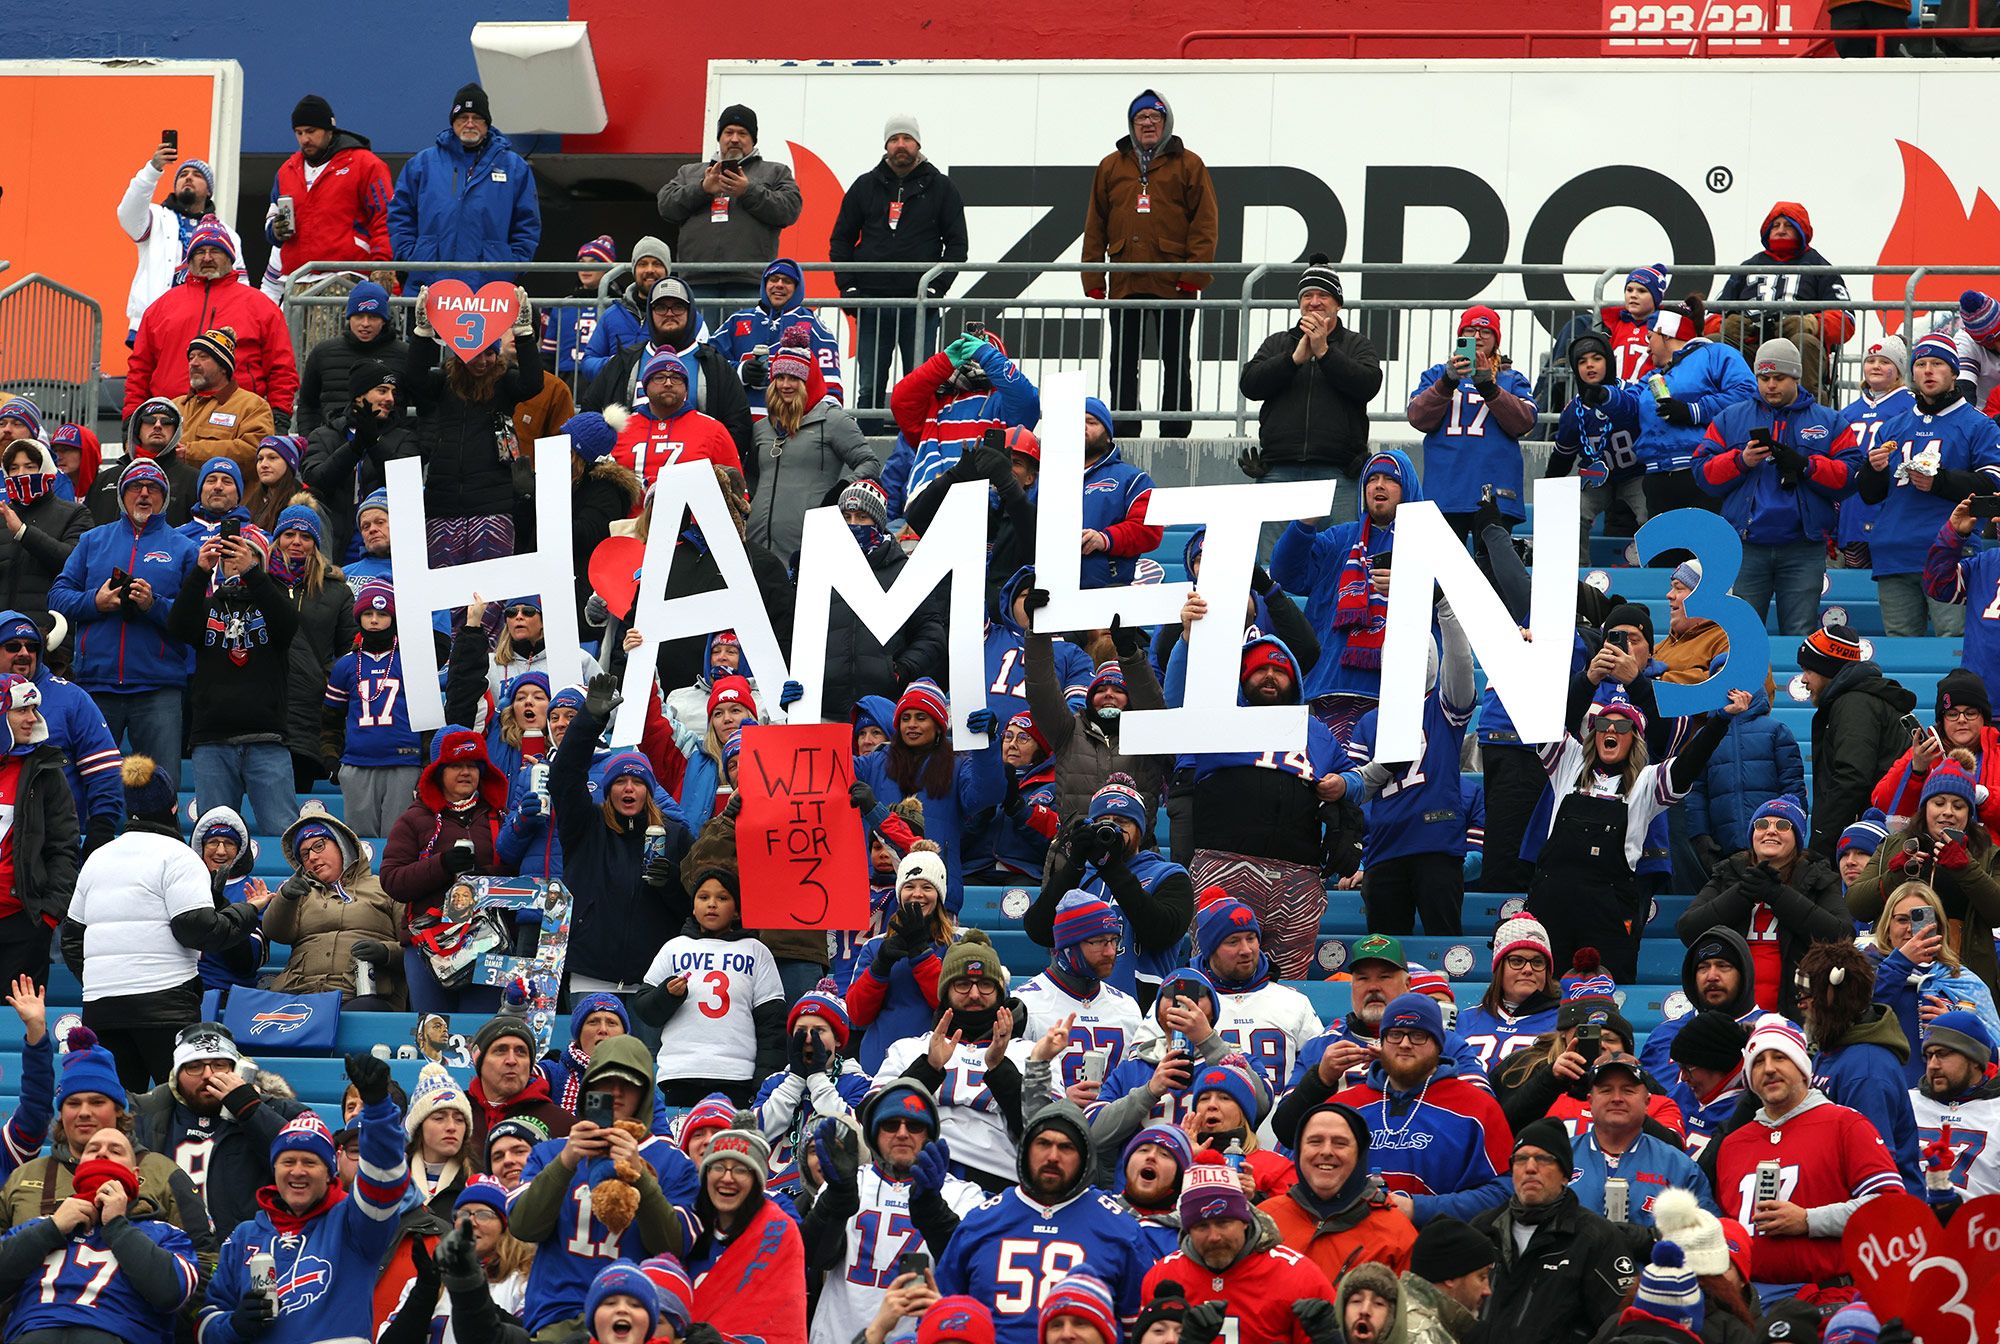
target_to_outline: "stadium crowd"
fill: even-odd
[[[1340,479],[1335,516],[1286,526],[1244,599],[1196,591],[1174,625],[1053,633],[1035,627],[1039,392],[991,332],[922,330],[878,309],[856,393],[895,423],[856,422],[835,338],[775,245],[802,207],[789,170],[758,155],[755,111],[724,110],[715,154],[660,190],[665,234],[629,247],[630,286],[597,318],[520,316],[493,345],[468,353],[391,311],[391,287],[421,296],[439,260],[527,260],[540,240],[532,175],[472,85],[398,179],[312,95],[270,204],[271,285],[304,260],[352,262],[343,323],[295,362],[291,332],[212,209],[216,169],[160,148],[118,210],[139,246],[125,440],[115,467],[87,425],[47,423],[26,397],[0,403],[0,687],[11,745],[0,761],[0,972],[22,1036],[20,1097],[0,1143],[4,1340],[539,1340],[975,1344],[1439,1344],[1909,1340],[1860,1299],[1840,1239],[1860,1205],[1903,1190],[1943,1215],[2000,1189],[1999,745],[1989,689],[1996,551],[1979,546],[2000,495],[2000,301],[1970,292],[1945,330],[1870,341],[1842,409],[1834,356],[1856,333],[1837,274],[1735,279],[1718,298],[1827,304],[1715,319],[1655,264],[1567,342],[1564,405],[1509,363],[1499,314],[1475,305],[1407,400],[1423,459],[1368,442],[1381,365],[1323,257],[1303,269],[1296,318],[1242,365],[1260,423],[1241,465],[1252,480]],[[587,577],[601,543],[677,528],[670,597],[722,586],[700,526],[651,516],[662,465],[711,464],[786,652],[804,513],[831,502],[885,585],[958,481],[990,486],[984,748],[952,750],[942,593],[882,641],[836,596],[821,681],[829,720],[852,725],[852,803],[868,836],[869,924],[832,933],[745,929],[736,839],[740,730],[798,702],[801,684],[758,677],[733,631],[664,642],[645,704],[617,694],[636,631]],[[1582,477],[1584,517],[1709,508],[1743,539],[1735,596],[1797,639],[1812,765],[1762,689],[1688,718],[1663,712],[1657,686],[1704,681],[1727,650],[1695,560],[1673,569],[1664,631],[1643,604],[1581,582],[1562,739],[1525,745],[1477,670],[1457,615],[1437,604],[1417,761],[1373,749],[1397,510],[1434,501],[1525,627],[1525,443],[1557,412],[1548,472]],[[1213,188],[1162,97],[1145,91],[1085,203],[1085,261],[1187,261],[1189,272],[1086,276],[1092,296],[1198,295],[1216,244]],[[339,1114],[309,1108],[205,1007],[265,988],[363,1013],[479,1014],[462,1065],[427,1062],[406,1090],[379,1051],[350,1053]],[[449,614],[398,610],[384,464],[419,458],[431,565],[528,550],[534,440],[569,435],[575,579]],[[1122,749],[1120,714],[1181,703],[1190,629],[1211,616],[1242,628],[1242,701],[1311,706],[1303,751],[1158,757]],[[835,261],[964,261],[964,205],[901,114],[834,225]],[[1085,587],[1132,584],[1163,545],[1130,422],[1087,399],[1080,569]],[[1873,570],[1887,636],[1962,635],[1965,653],[1923,714],[1853,629],[1818,615],[1828,566]],[[538,921],[482,903],[509,878],[563,884],[572,902],[561,986],[473,984],[474,953],[535,946]],[[1131,410],[1146,348],[1163,360],[1163,432],[1186,433],[1189,308],[1113,316],[1113,400]],[[1676,896],[1682,1003],[1644,1032],[1625,1010],[1654,898]],[[1404,937],[1461,934],[1468,888],[1509,895],[1483,979],[1412,962]],[[1324,1022],[1305,991],[1332,893],[1358,890],[1368,929],[1339,969],[1352,1007]],[[411,730],[400,634],[437,646],[449,727]],[[1750,264],[1820,264],[1805,208],[1779,202]],[[552,681],[544,615],[571,604],[591,642],[581,684]],[[81,988],[79,1025],[50,1030],[54,957]],[[990,931],[1016,920],[1046,961],[1008,968]],[[566,1035],[540,1040],[526,999],[559,990]],[[588,288],[621,250],[600,237],[577,252]],[[638,749],[605,746],[616,715],[642,716]],[[274,888],[252,872],[261,839],[290,871]],[[972,896],[1023,890],[1000,916]]]

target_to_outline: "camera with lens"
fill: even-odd
[[[1124,835],[1117,822],[1109,818],[1102,818],[1090,824],[1088,834],[1091,845],[1101,862],[1106,862],[1124,851]]]

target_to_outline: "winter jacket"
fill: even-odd
[[[1048,741],[1056,770],[1056,808],[1064,821],[1087,815],[1091,797],[1115,772],[1129,775],[1144,801],[1150,818],[1163,800],[1170,758],[1124,754],[1113,735],[1087,706],[1073,711],[1056,674],[1052,636],[1031,631],[1024,637],[1024,658],[1027,668],[1027,696],[1037,727]],[[1163,692],[1143,647],[1117,660],[1129,695],[1126,711],[1165,708]]]
[[[1242,1246],[1228,1263],[1218,1269],[1198,1254],[1191,1232],[1183,1229],[1178,1249],[1147,1269],[1140,1291],[1140,1300],[1153,1301],[1167,1282],[1182,1285],[1190,1307],[1214,1302],[1225,1307],[1223,1338],[1263,1341],[1267,1344],[1309,1344],[1310,1337],[1293,1313],[1293,1304],[1309,1299],[1331,1300],[1335,1290],[1320,1266],[1284,1245],[1271,1217],[1255,1209]],[[1383,1344],[1402,1344],[1393,1326],[1383,1335]],[[1393,1273],[1384,1269],[1390,1292],[1394,1293]]]
[[[1437,1215],[1469,1219],[1504,1202],[1509,1191],[1507,1171],[1512,1132],[1484,1077],[1467,1072],[1454,1057],[1443,1056],[1429,1077],[1410,1090],[1395,1088],[1378,1060],[1370,1065],[1361,1084],[1334,1093],[1331,1100],[1360,1112],[1376,1137],[1366,1154],[1370,1170],[1383,1177],[1390,1189],[1412,1196],[1411,1220],[1421,1226]]]
[[[419,775],[415,801],[391,826],[385,841],[379,872],[383,889],[405,909],[402,922],[406,929],[412,919],[436,915],[453,880],[442,865],[442,856],[464,838],[473,844],[474,864],[468,875],[496,874],[501,871],[495,852],[495,835],[506,799],[507,780],[488,764],[482,767],[481,780],[470,807],[460,810],[447,806],[438,779],[440,766],[435,754]],[[440,732],[440,744],[455,735]]]
[[[276,432],[278,422],[274,408],[247,386],[233,381],[214,395],[189,393],[175,398],[173,404],[182,417],[181,444],[192,461],[203,462],[217,456],[228,456],[248,475],[254,467],[255,456],[262,439]]]
[[[302,994],[339,990],[345,1000],[354,998],[354,948],[364,939],[395,947],[400,910],[370,869],[370,859],[346,823],[310,803],[282,837],[282,849],[295,874],[281,886],[278,897],[265,909],[264,930],[274,941],[291,945],[290,960],[270,986],[280,992]],[[340,881],[330,888],[305,874],[297,857],[299,831],[310,822],[332,830],[343,859]],[[378,979],[377,993],[395,999],[401,996]]]
[[[899,517],[907,503],[958,461],[965,448],[981,442],[986,431],[1017,426],[1033,429],[1039,422],[1041,409],[1039,392],[1020,367],[990,342],[982,344],[972,358],[986,375],[991,390],[962,393],[953,386],[954,365],[949,355],[941,351],[898,380],[890,394],[891,409],[899,430],[912,447],[911,462],[900,493],[892,493],[888,503],[890,517]],[[884,485],[890,486],[893,473],[884,468]]]
[[[1379,357],[1369,338],[1342,322],[1329,335],[1326,355],[1295,365],[1291,357],[1301,337],[1297,325],[1269,336],[1242,368],[1238,384],[1245,398],[1261,403],[1258,414],[1258,444],[1266,463],[1311,463],[1335,466],[1348,481],[1354,480],[1368,454],[1368,407],[1383,385]]]
[[[1773,204],[1760,226],[1759,235],[1766,247],[1739,264],[1739,273],[1730,275],[1716,297],[1718,302],[1748,302],[1798,301],[1823,303],[1828,306],[1818,314],[1791,309],[1763,312],[1751,307],[1739,315],[1753,327],[1745,341],[1759,341],[1782,335],[1781,324],[1784,319],[1817,318],[1822,340],[1830,351],[1844,343],[1856,329],[1845,280],[1812,245],[1813,227],[1805,207],[1797,202],[1779,201]],[[1771,228],[1781,216],[1790,220],[1800,236],[1790,257],[1780,258],[1770,250]],[[1741,269],[1770,266],[1819,268],[1807,274],[1741,274]],[[1723,320],[1720,314],[1710,316],[1708,330],[1711,335],[1720,330]]]
[[[908,262],[913,268],[904,272],[835,272],[835,284],[842,295],[907,296],[914,294],[926,268],[939,262],[964,262],[969,254],[964,203],[955,183],[926,158],[899,179],[885,158],[847,187],[829,237],[827,257],[833,262]],[[941,298],[949,291],[955,275],[947,270],[929,281],[928,297]]]
[[[337,128],[308,181],[308,166],[302,151],[285,158],[273,179],[264,237],[278,249],[273,264],[287,275],[307,261],[346,261],[365,271],[380,268],[393,256],[387,217],[394,189],[386,163],[373,153],[368,138]],[[277,203],[280,196],[291,197],[296,230],[290,239],[280,244],[274,229]]]
[[[1813,942],[1843,940],[1852,936],[1852,921],[1847,913],[1838,872],[1814,851],[1800,853],[1788,881],[1772,884],[1764,898],[1776,920],[1775,935],[1782,963],[1777,1002],[1788,1017],[1795,1015],[1790,1009],[1797,968]],[[1748,852],[1737,852],[1722,861],[1676,923],[1676,934],[1691,947],[1704,931],[1719,925],[1747,938],[1751,935],[1755,905],[1760,902],[1745,889],[1745,876],[1756,863]]]
[[[1811,1086],[1832,1102],[1860,1113],[1885,1142],[1908,1193],[1922,1199],[1925,1187],[1919,1160],[1917,1131],[1905,1069],[1914,1051],[1894,1012],[1879,1004],[1873,1004],[1835,1041],[1820,1048],[1814,1059]]]
[[[279,306],[232,273],[214,281],[191,278],[163,294],[146,311],[138,326],[127,375],[123,414],[127,419],[149,396],[180,398],[189,392],[187,349],[190,342],[207,331],[228,326],[236,333],[234,380],[266,401],[286,418],[293,412],[299,381],[289,330]]]
[[[376,361],[399,373],[406,366],[408,349],[393,323],[386,323],[374,341],[363,343],[344,324],[339,334],[318,342],[308,353],[300,377],[294,432],[309,436],[323,426],[344,416],[354,403],[350,380],[353,368],[364,359]]]
[[[1747,850],[1751,836],[1751,821],[1756,809],[1777,795],[1807,796],[1801,752],[1791,728],[1771,714],[1768,696],[1760,689],[1754,692],[1750,708],[1731,718],[1729,729],[1686,799],[1685,816],[1689,835],[1711,837],[1722,854]]]
[[[475,147],[468,151],[449,127],[439,133],[434,145],[417,153],[404,165],[388,208],[388,233],[398,262],[453,261],[533,261],[542,229],[533,170],[496,127]],[[404,282],[411,293],[452,273],[413,270]],[[456,277],[479,285],[516,280],[511,272],[482,272]]]
[[[149,458],[168,475],[169,495],[165,511],[170,525],[177,528],[189,521],[199,497],[198,469],[215,453],[194,457],[194,448],[185,453],[181,451],[182,431],[176,428],[172,442]],[[130,463],[130,458],[111,468],[96,471],[82,497],[96,526],[119,520],[123,507],[117,487],[118,480]],[[137,417],[150,411],[169,410],[180,413],[172,398],[151,398],[125,419],[125,441],[134,457],[146,457],[146,452],[140,447]]]
[[[155,515],[138,531],[124,518],[87,531],[79,541],[50,591],[50,607],[64,616],[71,629],[73,680],[87,691],[135,692],[184,687],[193,665],[190,647],[169,632],[167,621],[185,574],[193,567],[197,547],[171,528],[164,513]],[[154,603],[147,611],[130,604],[101,614],[94,603],[98,589],[112,577],[115,568],[146,581],[154,590]]]
[[[777,350],[785,333],[803,325],[811,358],[824,386],[824,395],[837,403],[844,402],[844,382],[840,364],[841,344],[813,310],[804,305],[803,273],[790,260],[781,260],[765,270],[766,278],[774,274],[790,277],[799,288],[787,308],[774,312],[766,300],[728,314],[712,336],[713,345],[728,359],[742,382],[754,416],[761,419],[766,413],[766,389],[752,386],[745,374],[756,357],[757,346],[765,346],[767,355]],[[817,403],[816,384],[809,382],[806,395],[809,403]]]
[[[1852,492],[1864,457],[1839,413],[1819,404],[1802,387],[1790,405],[1774,409],[1760,397],[1727,407],[1711,420],[1697,455],[1696,481],[1707,494],[1722,498],[1722,514],[1745,542],[1757,545],[1783,545],[1830,540],[1837,525],[1836,504]],[[1794,484],[1786,484],[1775,456],[1754,466],[1745,465],[1744,449],[1755,429],[1804,456],[1806,465]]]
[[[191,741],[197,746],[250,739],[281,743],[287,724],[292,670],[290,646],[298,632],[299,616],[282,589],[262,567],[251,569],[240,582],[211,586],[216,576],[196,565],[173,605],[168,630],[194,649],[194,672],[188,713]],[[319,696],[308,702],[316,717]],[[323,693],[324,675],[315,689]],[[317,755],[315,734],[311,753]]]
[[[1084,528],[1103,534],[1108,543],[1107,549],[1080,557],[1080,585],[1085,588],[1119,587],[1134,582],[1138,560],[1162,542],[1165,528],[1145,521],[1154,482],[1148,473],[1124,458],[1115,441],[1101,458],[1087,464],[1084,471],[1082,521]]]
[[[1747,1028],[1764,1014],[1756,1001],[1755,960],[1746,937],[1729,927],[1694,928],[1684,921],[1676,925],[1676,934],[1686,945],[1679,982],[1689,1008],[1676,1016],[1669,1017],[1648,1033],[1639,1055],[1646,1073],[1664,1083],[1682,1114],[1691,1153],[1700,1153],[1692,1138],[1705,1134],[1700,1117],[1714,1098],[1697,1098],[1683,1080],[1679,1066],[1671,1057],[1672,1043],[1700,1006],[1697,972],[1703,949],[1719,942],[1740,973],[1739,990],[1731,1000],[1717,1006]]]
[[[948,614],[944,588],[931,590],[886,646],[867,629],[841,596],[834,594],[829,622],[822,713],[830,719],[845,720],[857,698],[880,694],[894,701],[908,683],[924,676],[942,680],[946,673]],[[867,555],[868,564],[884,591],[891,588],[909,560],[896,540],[889,537]],[[997,803],[997,794],[981,805]]]
[[[1706,435],[1705,424],[1729,406],[1758,398],[1756,382],[1742,355],[1733,348],[1699,337],[1689,340],[1657,373],[1664,379],[1671,397],[1689,405],[1696,423],[1690,426],[1676,426],[1660,416],[1656,398],[1641,398],[1639,451],[1650,472],[1689,470],[1693,465]]]
[[[1050,847],[1041,892],[1021,918],[1022,928],[1040,946],[1054,948],[1056,910],[1063,896],[1076,889],[1105,901],[1119,913],[1122,949],[1104,983],[1128,995],[1136,995],[1139,980],[1156,989],[1186,962],[1187,935],[1194,919],[1195,893],[1187,870],[1157,851],[1148,848],[1101,865],[1077,853],[1082,847],[1072,834],[1061,834]]]
[[[1635,1277],[1649,1236],[1643,1231],[1611,1223],[1583,1206],[1567,1189],[1558,1198],[1557,1207],[1536,1226],[1525,1249],[1517,1249],[1514,1233],[1515,1212],[1511,1202],[1474,1217],[1472,1225],[1492,1241],[1499,1257],[1492,1274],[1492,1295],[1483,1314],[1491,1339],[1502,1340],[1533,1338],[1548,1344],[1586,1344],[1604,1320],[1618,1310],[1622,1296]]]
[[[49,608],[49,589],[93,520],[84,504],[65,501],[50,491],[24,506],[13,506],[23,528],[18,537],[9,529],[0,529],[0,602],[15,610],[44,614]],[[57,469],[48,447],[41,445],[42,472],[53,476]]]
[[[2000,849],[1976,827],[1967,839],[1972,862],[1956,871],[1939,864],[1925,864],[1924,878],[1938,891],[1947,919],[1953,924],[1963,968],[1980,978],[1990,990],[2000,997],[2000,957],[1996,957],[1995,940],[1982,932],[2000,926]],[[1916,879],[1901,870],[1900,861],[1911,831],[1890,836],[1877,850],[1860,877],[1846,891],[1846,907],[1854,919],[1870,925],[1878,920],[1903,884]]]
[[[1904,751],[1874,787],[1870,802],[1888,817],[1889,830],[1901,829],[1917,814],[1927,776],[1912,770],[1914,752],[1913,748]],[[1976,768],[1971,772],[1975,788],[1987,790],[1976,806],[1975,815],[1990,834],[2000,827],[2000,729],[1982,725],[1974,751]]]
[[[53,674],[45,663],[39,666],[33,680],[43,696],[42,715],[49,728],[48,743],[62,754],[64,771],[88,848],[93,849],[114,837],[122,820],[124,799],[120,775],[122,755],[96,702],[82,688]],[[27,619],[17,612],[0,612],[0,630],[16,619]]]
[[[1325,1215],[1313,1206],[1317,1202],[1302,1179],[1283,1195],[1264,1202],[1259,1209],[1273,1219],[1283,1243],[1311,1262],[1333,1282],[1359,1262],[1378,1262],[1398,1273],[1408,1269],[1410,1251],[1418,1233],[1408,1217],[1390,1200],[1386,1186],[1373,1174],[1361,1174],[1349,1198]]]
[[[578,367],[585,384],[593,381],[611,359],[632,344],[643,344],[647,337],[649,321],[646,299],[635,282],[630,284],[609,304],[598,313]]]
[[[128,330],[136,330],[147,308],[173,285],[184,258],[183,221],[194,222],[169,203],[155,203],[152,198],[167,172],[153,167],[149,159],[134,175],[116,209],[119,226],[138,246],[138,259],[125,310]],[[222,221],[235,253],[234,275],[240,283],[246,276],[241,239],[228,221]],[[184,163],[171,164],[176,177]],[[212,200],[207,210],[216,208]]]
[[[754,485],[758,467],[756,434],[747,394],[729,359],[709,341],[698,337],[686,348],[675,351],[695,366],[694,408],[718,422],[728,431],[748,480]],[[636,387],[637,373],[644,360],[657,350],[649,340],[635,339],[608,360],[579,399],[579,409],[603,412],[609,405],[622,404],[638,408],[646,402],[642,390]]]
[[[11,819],[13,897],[30,917],[41,921],[46,928],[55,928],[66,917],[78,875],[82,838],[76,804],[64,774],[64,756],[54,745],[46,741],[38,745],[14,748],[12,754],[20,763]]]
[[[1145,165],[1129,132],[1096,167],[1087,208],[1081,256],[1083,263],[1144,264],[1187,263],[1183,272],[1111,272],[1084,272],[1081,277],[1084,292],[1116,299],[1134,297],[1170,298],[1208,288],[1213,277],[1204,269],[1215,261],[1219,210],[1207,165],[1174,134],[1171,108],[1150,89],[1140,95],[1158,100],[1165,119],[1164,134]]]
[[[1455,1299],[1449,1296],[1411,1270],[1404,1270],[1398,1278],[1403,1306],[1397,1324],[1404,1332],[1409,1344],[1466,1344],[1480,1324],[1478,1318]]]
[[[399,412],[387,425],[370,418],[358,419],[343,407],[311,433],[302,467],[302,478],[329,520],[324,553],[330,561],[344,562],[359,555],[355,516],[360,502],[386,485],[386,463],[393,459],[417,455],[420,450],[416,436]]]
[[[851,480],[879,478],[881,461],[850,412],[830,401],[824,401],[806,410],[795,435],[777,439],[760,467],[746,527],[750,538],[782,558],[796,556],[801,548],[804,512],[836,501],[842,488]]]
[[[205,1264],[216,1253],[216,1230],[204,1202],[187,1173],[178,1166],[172,1157],[156,1151],[140,1150],[135,1165],[140,1187],[138,1199],[152,1204],[165,1220],[187,1233]],[[74,1194],[74,1176],[77,1160],[66,1145],[59,1142],[51,1145],[51,1151],[17,1166],[0,1189],[0,1228],[19,1229],[42,1215],[45,1200],[51,1207]]]
[[[293,585],[277,579],[278,590],[296,612],[297,627],[290,646],[284,740],[294,756],[316,763],[321,757],[320,721],[324,692],[334,661],[354,649],[358,626],[353,610],[353,592],[339,568],[327,569],[319,592],[311,595],[303,584]]]
[[[212,1144],[204,1152],[202,1195],[209,1219],[216,1227],[231,1228],[257,1214],[255,1192],[273,1181],[270,1147],[281,1128],[309,1109],[298,1100],[263,1096],[253,1091],[246,1097],[229,1096],[222,1115],[203,1118],[188,1107],[172,1079],[130,1099],[132,1141],[140,1150],[172,1157],[181,1136],[206,1138]]]
[[[565,883],[576,896],[567,964],[572,973],[622,984],[638,985],[659,948],[678,933],[692,911],[691,899],[675,873],[659,887],[644,882],[646,814],[614,826],[608,823],[588,784],[589,770],[604,724],[586,709],[578,710],[551,762],[548,789],[563,853]],[[693,842],[686,826],[670,815],[666,820],[666,856],[678,862]]]
[[[2000,1012],[1996,1012],[1994,996],[1981,979],[1961,966],[1955,971],[1939,959],[1920,969],[1898,949],[1884,954],[1869,940],[1860,945],[1875,968],[1874,1003],[1890,1008],[1901,1026],[1906,1042],[1921,1042],[1924,1032],[1918,1009],[1923,999],[1933,996],[1945,999],[1952,1010],[1973,1012],[1992,1034],[2000,1039]],[[1911,1050],[1903,1072],[1908,1087],[1915,1088],[1925,1073],[1920,1050]]]
[[[424,465],[426,518],[436,520],[512,514],[517,501],[510,461],[503,456],[502,438],[517,404],[541,393],[542,372],[538,347],[532,334],[513,338],[515,354],[494,389],[491,401],[469,403],[453,392],[438,362],[442,348],[434,339],[413,340],[399,393],[417,413],[415,436]]]
[[[765,265],[777,256],[780,233],[800,220],[803,196],[790,168],[753,153],[740,160],[740,170],[749,182],[740,199],[713,197],[701,184],[709,163],[700,160],[682,167],[658,193],[655,201],[663,221],[677,233],[673,245],[675,260],[686,263],[751,263],[742,266],[690,274],[695,284],[757,281]]]
[[[1914,694],[1883,674],[1876,662],[1864,660],[1844,666],[1819,693],[1811,723],[1813,774],[1811,849],[1831,860],[1840,834],[1869,806],[1869,795],[1879,779],[1909,742],[1917,723],[1911,718],[1916,702]]]

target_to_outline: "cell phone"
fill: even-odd
[[[170,148],[178,151],[178,129],[166,129],[161,132],[161,141]]]
[[[1577,1028],[1574,1041],[1574,1048],[1587,1064],[1595,1061],[1602,1049],[1602,1025],[1593,1022],[1583,1024]]]
[[[1968,508],[1974,518],[1983,519],[1991,519],[2000,518],[2000,495],[1973,495],[1968,500]]]
[[[114,567],[110,581],[111,587],[117,590],[129,589],[132,582],[132,575],[121,569]]]
[[[1393,551],[1384,551],[1370,556],[1369,561],[1370,568],[1374,570],[1392,571],[1393,565]]]
[[[995,427],[986,429],[982,437],[982,446],[987,449],[998,452],[1006,452],[1006,432],[1004,428]]]
[[[1911,910],[1908,917],[1912,937],[1915,937],[1935,927],[1936,921],[1936,912],[1928,905],[1919,905]]]
[[[1629,651],[1629,632],[1622,630],[1615,630],[1604,633],[1604,645],[1615,647],[1623,651]]]
[[[226,517],[219,526],[218,535],[222,540],[236,540],[240,538],[241,532],[241,520],[234,517]]]
[[[1102,1083],[1108,1062],[1108,1052],[1100,1049],[1094,1049],[1084,1053],[1081,1058],[1080,1080],[1089,1083]]]
[[[987,338],[988,330],[983,321],[968,321],[963,328],[963,334],[981,339]]]
[[[730,171],[740,171],[743,160],[739,158],[721,159],[716,160],[716,167]]]
[[[1477,360],[1477,341],[1476,334],[1463,334],[1456,339],[1454,350],[1454,356],[1475,364]]]
[[[930,1256],[925,1251],[910,1251],[899,1256],[896,1265],[896,1278],[911,1274],[922,1276],[928,1274],[931,1264]]]
[[[581,1104],[581,1118],[601,1128],[610,1128],[616,1122],[615,1095],[601,1090],[584,1093]]]

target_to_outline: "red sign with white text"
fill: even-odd
[[[1603,7],[1603,26],[1612,33],[1632,35],[1606,38],[1601,47],[1604,54],[1630,55],[1635,51],[1686,52],[1714,56],[1781,54],[1800,51],[1807,40],[1786,38],[1783,34],[1825,27],[1823,0],[1747,0],[1743,3],[1631,3],[1606,1]],[[1706,43],[1697,40],[1698,35],[1707,35]]]

